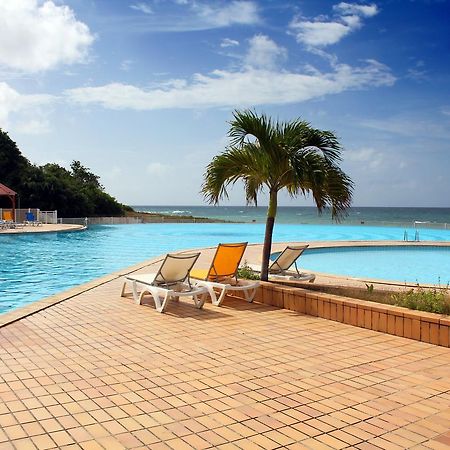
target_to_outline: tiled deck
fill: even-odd
[[[229,299],[221,309],[206,304],[203,310],[196,310],[190,302],[171,303],[165,315],[157,314],[151,305],[137,306],[130,299],[120,298],[120,280],[114,280],[0,329],[0,449],[67,448],[75,449],[172,448],[273,449],[277,448],[442,449],[450,447],[450,349],[431,345],[257,304]]]

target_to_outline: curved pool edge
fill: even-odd
[[[153,259],[133,265],[94,279],[85,283],[78,285],[74,287],[33,302],[8,312],[0,313],[0,328],[41,311],[93,289],[128,274],[144,268],[150,265],[162,260],[161,255]]]
[[[164,260],[166,254],[162,254],[153,258],[131,265],[81,284],[74,287],[43,298],[17,308],[11,311],[0,313],[0,329],[5,326],[25,318],[39,312],[84,293],[104,284],[111,282],[131,273],[139,271]],[[216,247],[203,247],[205,248],[183,249],[175,253],[188,253],[194,251],[201,251],[202,253],[199,259],[200,263],[214,254]],[[251,244],[254,245],[263,245],[259,244]]]
[[[8,235],[6,236],[17,235],[39,234],[48,233],[55,233],[84,231],[88,228],[84,225],[72,224],[44,224],[40,226],[26,226],[19,228],[0,230],[0,235]]]
[[[308,249],[314,249],[340,248],[389,247],[450,247],[450,241],[399,241],[382,240],[378,241],[319,241],[310,243]],[[410,282],[403,280],[389,280],[373,277],[354,277],[347,275],[340,275],[335,273],[331,273],[314,271],[316,276],[325,278],[335,282],[340,281],[345,281],[362,284],[370,283],[391,288],[413,288],[419,286],[425,288],[434,288],[443,290],[448,287],[437,284]]]
[[[134,265],[128,266],[71,288],[33,302],[8,312],[0,313],[0,328],[77,296],[85,292],[134,272],[141,270],[162,261],[166,254],[162,254]],[[390,241],[318,241],[309,243],[302,241],[293,241],[289,242],[273,242],[272,251],[282,250],[287,245],[302,245],[309,244],[309,248],[321,248],[381,246],[446,246],[450,247],[450,242],[446,241],[418,242]],[[313,272],[317,275],[316,282],[324,284],[336,284],[348,286],[360,285],[368,282],[382,286],[393,288],[416,287],[418,284],[406,284],[402,282],[393,282],[389,280],[365,279],[327,273]],[[259,263],[261,256],[263,244],[259,243],[249,243],[242,262]],[[200,251],[199,266],[209,263],[217,247],[209,247],[186,249],[180,250],[175,253],[188,253],[194,251]],[[439,286],[422,284],[423,287],[431,288]]]

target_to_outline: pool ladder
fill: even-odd
[[[415,231],[414,240],[415,242],[419,242],[420,240],[419,230],[416,229]],[[404,232],[403,240],[407,242],[409,241],[408,237],[408,233],[406,229]]]

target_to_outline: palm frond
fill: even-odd
[[[233,112],[233,119],[230,123],[230,129],[228,134],[230,138],[230,142],[231,146],[239,146],[243,145],[247,137],[253,137],[263,146],[267,145],[273,138],[274,130],[273,124],[270,118],[263,114],[259,115],[255,112],[251,110],[245,110],[241,111],[237,110]]]
[[[258,192],[267,181],[267,173],[268,163],[264,153],[260,152],[259,146],[252,144],[247,144],[241,148],[231,147],[224,152],[214,157],[206,169],[204,176],[204,182],[202,186],[201,192],[209,203],[217,204],[221,198],[228,198],[227,187],[234,184],[241,179],[247,187],[247,200],[253,203]]]
[[[284,188],[291,197],[311,194],[319,211],[329,207],[334,218],[339,219],[350,205],[352,197],[353,187],[352,181],[339,167],[342,148],[335,134],[330,131],[325,131],[314,128],[306,121],[299,119],[290,122],[274,121],[263,114],[259,115],[253,110],[235,110],[231,121],[229,134],[231,145],[226,151],[215,157],[207,167],[201,192],[209,203],[217,203],[220,199],[228,196],[227,188],[240,180],[244,183],[247,202],[256,204],[258,195],[265,186],[271,192],[277,192]]]

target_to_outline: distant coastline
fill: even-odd
[[[135,217],[140,219],[144,223],[158,223],[162,222],[173,223],[236,223],[231,221],[221,219],[205,217],[197,217],[192,215],[163,213],[138,211],[129,211],[126,213],[126,217]]]
[[[142,214],[150,221],[155,217],[161,217],[170,221],[187,221],[255,223],[264,223],[266,219],[266,206],[257,207],[241,206],[195,206],[165,205],[161,206],[147,205],[134,205],[133,207],[137,214]],[[370,207],[353,207],[349,209],[348,214],[340,223],[348,225],[372,225],[377,226],[400,225],[414,226],[416,222],[422,226],[441,226],[450,228],[450,208]],[[329,210],[320,215],[315,207],[296,206],[280,206],[278,210],[277,223],[296,224],[333,224]]]

